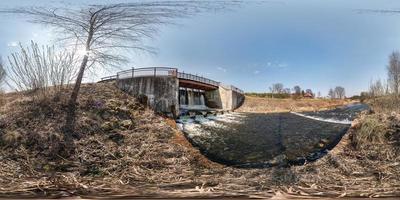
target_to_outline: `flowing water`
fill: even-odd
[[[265,167],[279,165],[301,164],[318,159],[335,146],[350,127],[350,123],[359,112],[368,108],[362,104],[355,104],[353,105],[344,107],[333,110],[318,112],[292,113],[271,113],[267,114],[249,113],[230,113],[222,115],[207,115],[206,117],[199,115],[192,117],[182,117],[177,121],[179,125],[193,145],[200,149],[201,152],[212,160],[218,162],[239,167]]]
[[[179,92],[179,100],[181,111],[182,109],[181,113],[185,113],[189,110],[205,110],[209,109],[205,104],[205,98],[204,91],[197,91],[185,89],[181,89]]]

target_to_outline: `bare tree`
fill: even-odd
[[[331,99],[335,99],[336,97],[336,95],[333,89],[331,88],[330,87],[328,94],[328,95],[330,98]]]
[[[290,96],[291,92],[291,89],[290,88],[286,88],[284,89],[283,90],[284,95],[285,94],[289,94]]]
[[[300,95],[301,93],[301,87],[297,85],[293,87],[294,94],[296,95]]]
[[[388,83],[391,90],[395,95],[396,96],[398,96],[400,92],[400,53],[397,51],[393,51],[389,57],[389,64],[387,67],[388,79]]]
[[[276,84],[272,84],[271,89],[270,87],[271,93],[277,94],[279,94],[283,93],[284,89],[284,85],[281,83],[274,83]]]
[[[126,50],[138,50],[151,51],[151,48],[144,46],[141,42],[143,38],[150,38],[154,37],[160,25],[172,23],[172,19],[189,16],[198,12],[221,9],[238,3],[234,1],[160,1],[152,2],[146,1],[142,2],[101,5],[93,5],[78,9],[68,8],[44,8],[40,7],[20,8],[9,10],[5,12],[16,14],[20,14],[26,17],[32,22],[47,25],[53,27],[59,34],[60,40],[68,42],[78,42],[85,53],[81,61],[77,78],[69,102],[65,128],[66,137],[72,135],[74,131],[75,120],[76,104],[80,88],[85,71],[89,67],[96,64],[103,66],[110,65],[115,66],[127,61],[126,57],[122,56],[121,49]]]
[[[335,87],[334,91],[336,98],[341,99],[345,98],[345,88],[340,86],[336,86],[338,87]]]
[[[52,86],[52,90],[57,92],[65,85],[70,83],[76,74],[76,65],[75,52],[65,50],[57,52],[53,46],[42,46],[41,48],[35,43],[32,41],[30,47],[23,47],[20,43],[20,51],[13,53],[8,58],[8,62],[9,66],[7,75],[11,83],[9,85],[20,91],[32,91],[38,96],[45,97],[49,90],[49,87]]]
[[[369,89],[369,95],[372,97],[376,97],[383,96],[385,93],[385,88],[381,81],[382,80],[378,80],[376,81],[371,81]]]
[[[306,89],[306,93],[311,94],[313,97],[314,95],[314,94],[312,90],[310,89]]]

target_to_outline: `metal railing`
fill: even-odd
[[[178,72],[177,77],[181,79],[183,79],[195,81],[211,85],[216,86],[218,87],[220,83],[216,81],[206,78],[195,75],[190,74],[182,72]]]
[[[237,92],[241,94],[244,94],[244,91],[232,85],[231,84],[231,88],[232,90]]]
[[[149,68],[135,68],[118,72],[116,76],[117,81],[118,80],[130,78],[139,77],[152,77],[169,76],[173,76],[175,77],[177,73],[177,69],[176,68],[158,67],[153,67]]]
[[[114,76],[109,76],[101,78],[101,82],[110,81],[116,80],[117,76],[118,75],[112,75]]]
[[[176,77],[180,79],[190,80],[194,81],[215,86],[220,86],[220,82],[219,82],[206,78],[196,75],[186,73],[182,72],[178,72],[178,68],[158,67],[151,67],[147,68],[133,68],[131,69],[118,72],[117,75],[109,76],[101,78],[101,82],[106,81],[126,79],[137,77],[154,77],[169,76]],[[225,86],[239,93],[245,93],[240,89],[234,86],[230,85],[231,86]]]

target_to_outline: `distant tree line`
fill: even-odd
[[[280,83],[274,83],[269,87],[269,91],[264,93],[257,93],[253,92],[249,93],[246,93],[246,95],[251,96],[263,97],[276,98],[291,98],[295,99],[306,98],[327,98],[322,96],[320,90],[316,93],[314,93],[312,89],[303,89],[298,85],[296,85],[292,88],[285,87],[284,84]],[[328,98],[333,99],[342,99],[346,98],[345,93],[346,95],[345,88],[341,86],[336,86],[335,88],[331,88],[328,93]]]
[[[292,88],[286,87],[285,87],[283,83],[275,83],[268,87],[269,91],[264,93],[257,93],[253,92],[249,93],[246,93],[246,95],[251,96],[263,97],[276,98],[293,98],[295,99],[307,97],[308,98],[313,98],[317,97],[320,98],[321,96],[321,91],[316,94],[310,89],[305,89],[304,91],[301,87],[297,85]]]
[[[336,87],[332,89],[332,88],[330,89],[328,93],[328,97],[332,99],[342,99],[346,98],[345,95],[345,88],[341,86],[336,86]]]

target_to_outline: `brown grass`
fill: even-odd
[[[299,100],[291,99],[279,99],[267,98],[247,96],[246,97],[245,103],[236,111],[241,112],[250,112],[263,113],[278,112],[301,111],[315,111],[323,109],[328,109],[347,104],[351,102],[350,100],[341,100],[319,99],[297,99]]]

